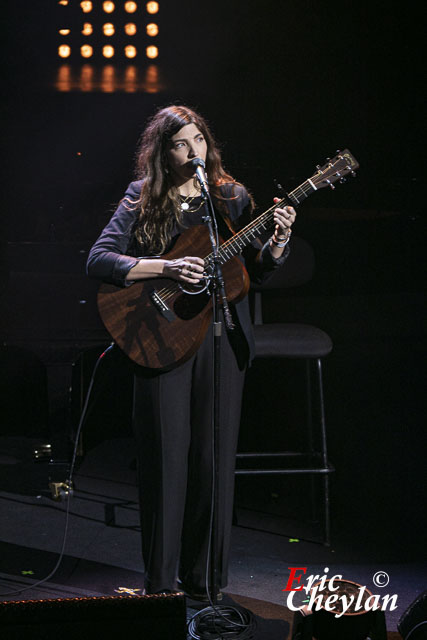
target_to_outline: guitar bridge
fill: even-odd
[[[170,322],[174,321],[176,318],[176,316],[172,310],[168,306],[164,301],[158,292],[154,289],[149,295],[152,302],[156,308],[161,314],[162,316]]]

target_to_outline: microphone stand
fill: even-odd
[[[223,330],[220,314],[220,302],[222,302],[225,323],[229,330],[235,329],[227,302],[218,249],[218,232],[214,209],[207,186],[204,182],[200,180],[202,195],[204,202],[205,213],[203,220],[208,228],[213,258],[212,262],[213,272],[211,280],[212,285],[211,292],[213,311],[213,368],[214,372],[213,389],[212,438],[214,471],[213,476],[213,492],[212,521],[210,542],[209,573],[209,588],[212,604],[217,605],[218,583],[218,541],[219,465],[220,389],[221,357],[221,342]]]

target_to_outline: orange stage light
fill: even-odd
[[[80,2],[80,6],[81,8],[84,13],[89,13],[93,8],[92,2],[88,0],[82,0],[84,1]]]
[[[159,32],[158,25],[154,23],[148,23],[146,27],[146,31],[149,36],[153,37],[157,35],[158,35]]]
[[[81,33],[86,36],[91,35],[93,32],[93,26],[89,23],[85,22]]]
[[[83,45],[82,47],[81,45],[80,52],[82,57],[87,58],[91,57],[93,54],[93,50],[92,46],[88,45]]]
[[[154,46],[148,46],[146,49],[146,54],[148,58],[153,59],[157,57],[158,55],[158,48]]]
[[[114,47],[113,47],[109,45],[105,45],[103,48],[103,56],[107,58],[110,58],[114,56]]]
[[[149,1],[151,2],[147,2],[146,7],[147,12],[150,14],[154,14],[158,12],[159,10],[159,3],[154,1]]]
[[[115,32],[115,28],[113,24],[111,23],[105,23],[103,26],[103,31],[104,35],[109,36],[115,35],[114,34]]]
[[[58,53],[60,57],[65,58],[69,57],[71,53],[71,49],[70,46],[66,45],[60,45],[58,48]]]
[[[132,36],[136,34],[137,30],[137,28],[135,24],[133,23],[127,23],[124,27],[124,28],[126,35]]]
[[[137,54],[137,50],[134,46],[130,45],[127,45],[125,48],[125,54],[127,58],[134,58]]]
[[[126,1],[124,7],[126,12],[130,13],[134,13],[137,9],[137,5],[136,2],[134,2],[128,1],[127,3]]]
[[[105,1],[104,3],[103,1],[103,8],[104,12],[108,13],[112,13],[115,9],[115,6],[113,2],[109,1]]]

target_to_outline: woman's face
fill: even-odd
[[[203,135],[193,122],[184,126],[175,134],[171,138],[167,152],[168,163],[174,179],[177,184],[181,184],[191,179],[195,174],[194,169],[191,164],[192,159],[199,158],[206,162],[207,148],[207,144]]]

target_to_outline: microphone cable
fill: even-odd
[[[44,578],[26,587],[11,591],[4,592],[0,592],[0,596],[15,595],[32,589],[45,583],[53,577],[59,568],[64,556],[67,538],[69,523],[70,507],[71,497],[73,492],[72,487],[72,483],[77,454],[79,439],[86,415],[95,379],[96,373],[100,363],[107,353],[113,349],[115,343],[112,342],[99,357],[94,367],[79,422],[76,433],[72,457],[70,466],[69,477],[66,481],[69,490],[65,492],[66,496],[65,522],[61,548],[57,562],[51,572]]]

